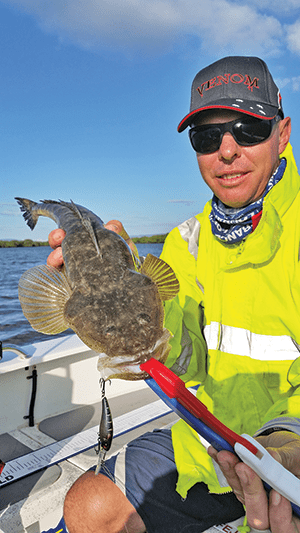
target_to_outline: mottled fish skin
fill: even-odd
[[[85,208],[72,203],[47,201],[36,203],[26,199],[16,198],[21,207],[28,225],[33,229],[40,215],[52,218],[66,233],[62,246],[64,269],[61,274],[50,267],[35,267],[23,275],[19,284],[19,297],[24,313],[34,328],[50,335],[71,327],[88,347],[99,353],[106,353],[103,364],[106,368],[108,360],[110,369],[108,373],[99,365],[106,378],[113,376],[126,379],[143,379],[146,375],[138,370],[139,364],[153,356],[165,362],[169,349],[168,341],[170,336],[163,327],[164,315],[160,285],[164,285],[164,281],[157,283],[146,274],[124,240],[117,234],[105,228],[101,219]],[[168,268],[167,283],[170,287],[170,295],[162,298],[171,298],[178,292],[179,284],[173,271],[160,259],[147,256],[145,263],[151,265],[159,261],[158,270]],[[56,294],[56,276],[62,276],[61,286]],[[48,271],[51,278],[52,293],[48,291]],[[45,312],[40,313],[43,299],[47,300]],[[44,316],[42,324],[40,315]],[[44,278],[41,283],[39,277]]]

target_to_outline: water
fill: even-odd
[[[13,248],[0,248],[0,340],[4,345],[13,343],[19,346],[41,340],[49,339],[49,337],[32,329],[29,323],[23,314],[18,298],[18,282],[23,272],[34,266],[46,263],[47,258],[51,250],[50,247],[45,246],[43,247]],[[163,244],[155,243],[157,244],[136,244],[141,257],[150,253],[159,257]],[[67,331],[57,336],[63,336],[71,333],[71,329]]]

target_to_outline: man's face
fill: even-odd
[[[276,169],[279,163],[279,154],[283,152],[289,138],[290,128],[290,119],[286,118],[275,125],[269,138],[260,144],[249,146],[240,146],[229,132],[224,133],[220,147],[217,151],[210,154],[196,154],[200,171],[205,182],[219,199],[225,204],[231,207],[243,207],[257,200],[262,196],[269,179]],[[222,110],[212,110],[201,113],[194,125],[226,123],[237,119],[246,115],[238,112]],[[285,130],[287,125],[289,133]]]

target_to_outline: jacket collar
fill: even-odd
[[[300,179],[293,154],[291,145],[289,144],[281,156],[286,158],[287,164],[283,178],[276,184],[266,196],[264,200],[262,217],[255,231],[247,237],[241,246],[241,250],[236,260],[233,265],[226,268],[226,270],[240,267],[247,264],[260,264],[268,261],[272,258],[279,246],[279,241],[283,231],[283,227],[281,221],[285,214],[292,204],[296,196],[300,189]]]
[[[264,201],[267,207],[270,202],[279,214],[280,218],[284,215],[291,205],[300,189],[300,180],[295,160],[293,154],[290,142],[281,156],[287,160],[287,166],[283,177],[279,183],[269,192]]]

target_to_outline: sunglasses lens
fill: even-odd
[[[212,153],[218,150],[221,144],[223,135],[227,131],[231,133],[238,144],[242,146],[248,146],[258,144],[267,139],[270,135],[272,130],[273,122],[272,120],[264,120],[253,117],[246,117],[229,123],[210,125],[195,126],[189,130],[190,141],[195,151],[202,154]]]
[[[203,154],[212,153],[218,150],[220,146],[221,142],[221,138],[222,132],[220,128],[208,125],[206,126],[196,127],[191,129],[189,132],[191,144],[195,151]]]
[[[232,128],[232,132],[237,142],[241,145],[251,145],[258,144],[262,142],[268,138],[270,134],[272,129],[272,125],[271,121],[250,119],[246,120],[240,121],[234,124]]]

